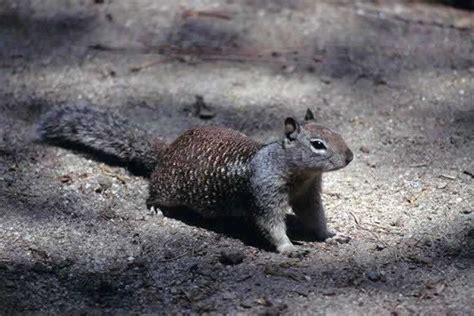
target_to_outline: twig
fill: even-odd
[[[183,59],[187,56],[199,58],[203,60],[217,60],[243,62],[247,61],[252,62],[256,61],[275,64],[284,64],[288,63],[305,64],[318,63],[323,61],[323,57],[318,55],[305,56],[301,56],[283,59],[275,58],[284,55],[295,55],[295,50],[287,51],[276,49],[267,51],[241,52],[234,53],[235,49],[231,47],[226,47],[190,49],[184,49],[171,45],[165,45],[157,47],[139,48],[115,47],[99,44],[89,46],[90,49],[105,51],[128,52],[132,52],[146,54],[153,54],[165,56],[165,59],[156,60],[142,65],[136,66],[130,68],[130,72],[137,72],[141,70],[155,65],[172,61],[177,58]],[[215,52],[218,48],[218,53]]]
[[[152,61],[138,66],[131,67],[129,68],[130,72],[134,73],[153,66],[158,64],[162,64],[173,60],[176,59],[171,57],[169,58],[161,59]]]
[[[448,24],[440,22],[434,21],[426,21],[418,19],[418,20],[414,19],[406,18],[399,15],[391,14],[386,12],[368,8],[360,8],[356,10],[356,14],[377,19],[408,24],[417,24],[421,25],[432,26],[442,28],[451,28],[462,31],[469,30],[469,28],[462,27],[452,24]]]
[[[183,18],[196,17],[209,17],[221,19],[226,20],[231,20],[232,18],[231,14],[221,11],[198,11],[190,9],[183,11],[182,16]]]
[[[441,174],[440,177],[451,180],[456,180],[457,178],[453,176],[444,174]]]
[[[355,215],[351,212],[348,213],[353,217],[353,218],[356,224],[357,228],[368,232],[375,238],[378,243],[381,243],[388,247],[388,243],[385,243],[387,242],[381,240],[373,231],[367,228],[362,226],[362,225]],[[378,228],[384,228],[389,233],[396,234],[392,232],[381,226]],[[378,227],[374,224],[370,224],[369,222],[369,226],[370,225]]]
[[[421,163],[410,165],[410,168],[417,168],[429,166],[432,163],[430,162],[423,162],[425,163]]]
[[[348,213],[353,217],[353,218],[356,224],[359,225],[360,225],[360,223],[357,217],[351,212]]]
[[[186,251],[180,255],[174,257],[169,259],[165,259],[158,262],[162,262],[161,263],[173,261],[183,257],[187,255],[190,251],[188,251],[190,250]]]
[[[464,170],[463,173],[471,177],[472,178],[474,178],[474,173],[467,170]]]
[[[243,278],[237,280],[237,282],[242,282],[247,280],[253,277],[251,276],[253,275],[249,275],[242,277]]]
[[[34,194],[22,192],[20,192],[9,190],[7,190],[3,191],[9,194],[15,195],[19,195],[27,197],[40,197],[41,195]]]

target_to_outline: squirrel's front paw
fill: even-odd
[[[317,231],[312,233],[312,235],[316,241],[326,241],[336,236],[337,234],[334,232],[327,230],[323,230],[325,231]]]
[[[300,258],[304,257],[309,254],[309,250],[303,249],[297,247],[292,244],[283,244],[285,245],[278,246],[277,249],[278,253],[285,255],[291,258]]]
[[[150,206],[148,209],[150,217],[151,216],[159,216],[163,215],[162,211],[158,208],[157,208],[154,206]]]

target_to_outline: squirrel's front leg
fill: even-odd
[[[251,176],[249,180],[250,184],[251,202],[250,215],[259,230],[267,241],[280,253],[292,256],[298,256],[306,254],[308,252],[300,250],[294,246],[288,237],[286,231],[286,215],[287,211],[290,207],[288,195],[288,183],[287,174],[285,170],[285,162],[280,160],[284,156],[281,145],[276,144],[266,147],[257,153],[250,165]]]
[[[283,209],[274,205],[268,205],[268,207],[261,208],[257,207],[255,210],[254,221],[258,229],[263,236],[279,253],[286,254],[290,254],[296,251],[296,247],[292,243],[288,237],[286,232],[285,213]]]
[[[336,234],[328,229],[325,213],[321,198],[321,176],[319,175],[309,183],[293,186],[290,191],[290,204],[295,214],[297,215],[306,231],[312,235],[316,240],[323,241],[335,236]]]
[[[282,188],[285,186],[278,186],[278,181],[265,181],[254,185],[254,204],[252,210],[252,217],[258,229],[266,240],[275,248],[277,252],[293,257],[307,254],[307,251],[299,249],[293,245],[287,235],[285,217],[286,219],[286,213],[290,206],[288,200],[288,193]]]

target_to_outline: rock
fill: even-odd
[[[273,306],[273,304],[270,300],[265,297],[260,297],[262,298],[258,298],[255,302],[260,305],[269,307]]]
[[[253,303],[249,300],[247,300],[240,303],[241,308],[242,307],[248,309],[253,307]]]
[[[366,271],[366,276],[369,280],[374,282],[383,281],[383,274],[377,271],[372,270],[367,272]]]
[[[325,83],[323,84],[329,84],[327,85],[331,84],[332,81],[330,77],[326,76],[321,76],[323,77],[320,77],[321,82]]]
[[[459,18],[455,20],[453,24],[456,28],[465,29],[473,28],[474,27],[474,23],[472,18],[470,17],[462,17],[464,18]]]
[[[49,265],[44,263],[39,262],[35,262],[31,268],[32,271],[39,273],[48,273],[52,272],[53,268]]]
[[[71,184],[73,181],[73,179],[71,175],[67,174],[65,175],[63,175],[58,178],[58,180],[62,183],[67,184]]]
[[[225,300],[234,300],[236,298],[236,294],[233,292],[226,292],[222,294],[222,299]]]
[[[99,176],[97,181],[98,183],[98,185],[95,190],[96,193],[102,193],[104,192],[112,186],[112,182],[110,178],[109,177]]]
[[[275,306],[270,306],[266,308],[265,309],[262,314],[265,315],[280,315],[285,311],[288,309],[288,305],[283,303]]]
[[[212,108],[204,102],[204,97],[199,95],[195,95],[196,100],[194,104],[195,110],[196,115],[200,118],[203,119],[210,119],[214,117],[216,115]]]
[[[361,146],[360,149],[361,152],[366,154],[370,153],[370,149],[366,146]]]
[[[224,250],[226,251],[222,251],[219,260],[222,264],[227,265],[236,265],[242,263],[245,256],[244,255],[241,251],[235,250]]]

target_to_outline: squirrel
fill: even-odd
[[[36,134],[38,141],[58,146],[93,153],[101,159],[123,165],[134,173],[149,178],[149,196],[147,202],[149,208],[167,208],[184,207],[195,211],[204,217],[238,216],[250,219],[264,238],[277,252],[291,256],[302,254],[287,236],[285,218],[287,210],[291,208],[302,223],[305,230],[317,240],[323,241],[336,235],[327,228],[324,208],[321,198],[322,173],[343,168],[353,160],[353,155],[340,134],[316,123],[312,111],[307,109],[304,123],[300,124],[294,117],[284,119],[283,132],[280,140],[266,144],[260,144],[238,131],[221,127],[200,127],[186,131],[169,144],[117,114],[90,107],[65,105],[54,108],[45,114],[37,125]]]

